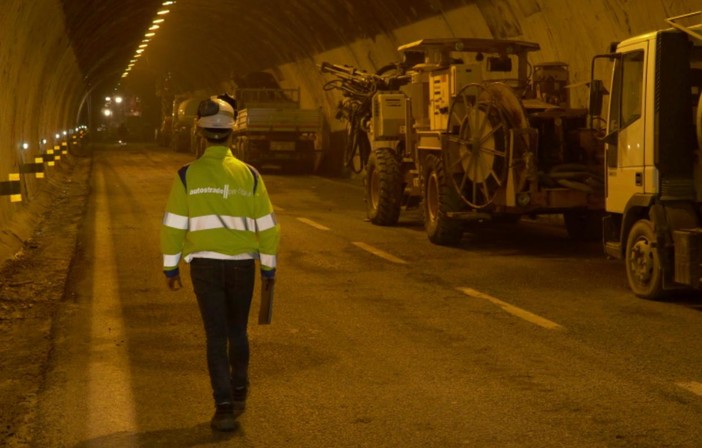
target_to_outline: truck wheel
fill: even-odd
[[[563,213],[564,222],[568,234],[571,239],[581,241],[600,241],[602,238],[602,223],[603,215],[600,211],[586,210],[574,210]]]
[[[372,152],[368,159],[366,183],[366,193],[367,213],[368,217],[373,224],[384,226],[395,225],[399,218],[401,203],[401,180],[400,165],[393,150],[386,148],[381,148]]]
[[[626,254],[625,258],[628,281],[631,289],[637,296],[648,299],[655,299],[660,298],[663,292],[662,285],[662,275],[660,262],[653,225],[649,220],[641,219],[634,224],[627,239]]]
[[[426,156],[424,165],[423,207],[425,228],[429,239],[432,243],[440,245],[455,246],[460,242],[463,233],[462,222],[448,219],[447,212],[460,210],[462,203],[455,190],[449,185],[445,175],[443,163],[439,157],[430,154]]]

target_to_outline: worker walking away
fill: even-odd
[[[182,288],[178,266],[181,256],[190,266],[191,278],[205,330],[207,363],[216,410],[211,422],[212,429],[228,431],[235,429],[235,419],[244,411],[249,382],[248,374],[249,354],[247,327],[256,274],[255,260],[260,259],[260,273],[264,288],[274,283],[280,230],[263,180],[256,170],[233,156],[228,147],[234,116],[233,107],[218,98],[201,101],[199,108],[198,130],[208,143],[202,156],[179,170],[171,189],[161,231],[161,247],[167,284],[172,291]]]

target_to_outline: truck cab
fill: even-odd
[[[673,28],[649,33],[620,42],[611,54],[596,57],[606,57],[613,61],[609,90],[610,94],[605,137],[606,162],[605,205],[607,214],[603,226],[604,249],[608,255],[625,260],[629,285],[636,295],[646,298],[658,298],[667,290],[684,286],[698,288],[702,274],[702,231],[700,227],[702,206],[702,171],[700,157],[702,142],[702,25],[682,26],[679,21],[702,16],[701,12],[668,19]]]

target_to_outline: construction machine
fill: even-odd
[[[321,154],[320,140],[322,124],[322,115],[319,109],[305,108],[301,107],[299,88],[283,89],[271,75],[265,72],[254,72],[246,78],[239,79],[237,86],[233,91],[233,97],[236,101],[238,112],[232,135],[232,151],[236,157],[259,168],[265,165],[275,165],[288,170],[307,173],[312,173]]]
[[[398,47],[403,61],[383,67],[378,73],[368,73],[352,67],[325,63],[320,66],[321,71],[336,76],[324,88],[342,90],[338,116],[347,121],[348,136],[346,160],[353,169],[364,173],[368,217],[375,225],[395,225],[403,209],[422,207],[427,236],[434,244],[455,245],[460,242],[466,223],[473,221],[514,221],[525,215],[563,214],[567,230],[572,237],[582,239],[599,238],[603,206],[603,150],[595,129],[588,127],[588,110],[570,108],[569,69],[565,63],[529,64],[528,54],[540,49],[537,43],[519,41],[467,38],[441,39],[424,39]]]
[[[197,108],[201,100],[204,99],[203,95],[177,95],[174,100],[171,139],[170,143],[174,151],[179,152],[188,152],[195,153]]]
[[[591,93],[591,109],[596,116],[602,109],[604,94],[609,93],[606,121],[606,214],[603,227],[604,250],[609,256],[625,260],[628,283],[637,296],[652,299],[659,298],[671,289],[688,288],[701,289],[702,282],[702,136],[702,11],[668,19],[671,28],[634,37],[616,44],[611,53],[596,56],[592,64],[594,69],[603,60],[613,62],[608,87],[601,81],[593,79]]]

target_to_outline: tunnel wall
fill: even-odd
[[[330,130],[325,137],[326,157],[334,165],[341,161],[339,142],[329,134],[340,134],[346,124],[335,119],[336,105],[341,98],[340,91],[323,92],[322,85],[333,77],[320,74],[316,66],[323,61],[354,66],[373,72],[386,64],[399,59],[396,49],[400,45],[424,38],[469,37],[510,39],[532,41],[540,44],[542,50],[530,55],[531,62],[562,61],[570,65],[570,84],[582,83],[590,79],[590,60],[595,54],[607,53],[610,43],[636,35],[669,27],[664,19],[702,9],[699,0],[643,0],[622,2],[618,0],[566,1],[546,0],[478,0],[427,19],[340,47],[274,68],[274,72],[284,87],[301,87],[303,104],[309,107],[321,107]],[[571,98],[574,107],[586,107],[587,89],[582,85],[572,89]],[[339,166],[331,166],[333,172]]]
[[[3,11],[0,15],[0,87],[0,181],[7,181],[9,173],[19,173],[21,163],[32,163],[34,159],[59,142],[55,138],[56,133],[75,126],[75,114],[84,88],[79,68],[64,27],[63,12],[60,0],[27,1],[23,0],[3,0]],[[59,167],[46,167],[45,179],[37,179],[34,174],[20,174],[21,202],[10,202],[9,196],[0,196],[0,261],[15,253],[30,236],[44,206],[40,197]],[[30,146],[26,149],[21,148],[24,141]],[[41,143],[43,139],[47,140],[46,144]]]

